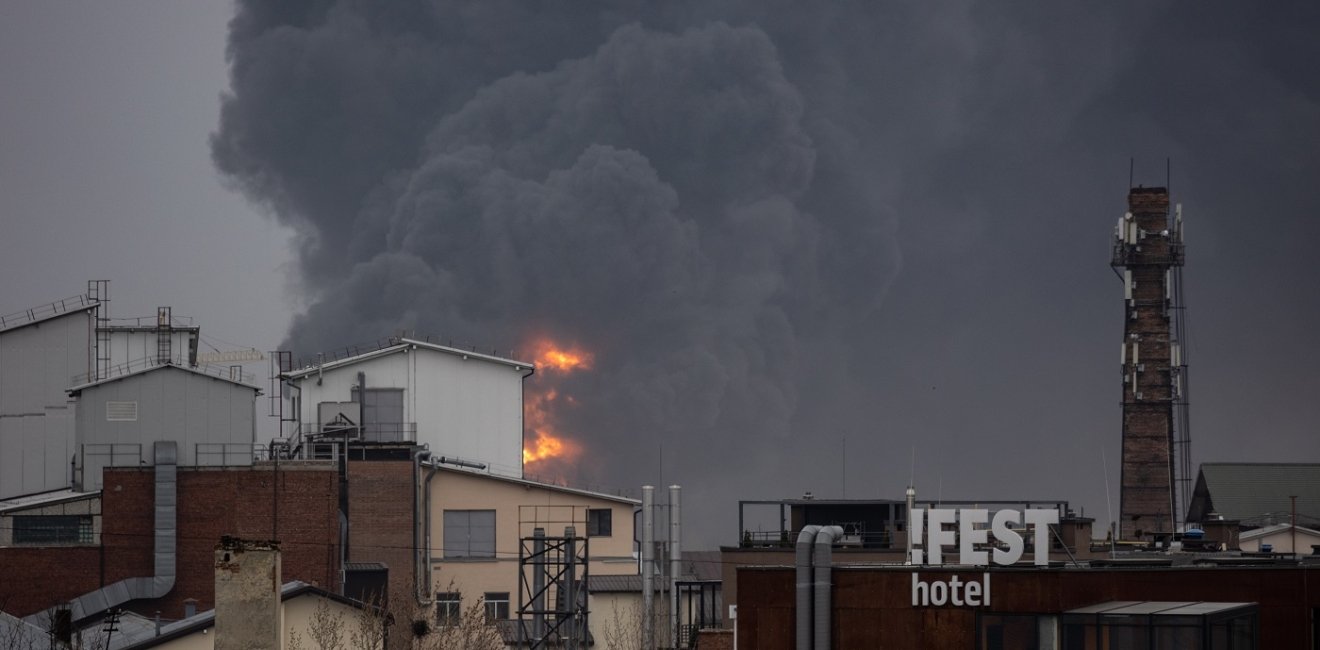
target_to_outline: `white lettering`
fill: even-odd
[[[911,520],[908,533],[914,547],[912,551],[911,563],[915,565],[923,564],[923,552],[915,546],[921,545],[923,536],[922,534],[925,509],[913,509],[911,512]]]
[[[936,581],[930,584],[930,603],[935,606],[942,606],[947,602],[949,586],[943,582]]]
[[[908,532],[912,541],[911,564],[937,566],[945,564],[946,552],[952,552],[950,547],[958,546],[958,564],[970,566],[984,566],[992,562],[998,565],[1013,565],[1022,559],[1025,543],[1022,532],[1012,526],[1026,523],[1034,540],[1034,560],[1037,565],[1047,566],[1051,531],[1049,526],[1059,523],[1059,511],[1046,509],[997,510],[991,518],[989,510],[979,508],[957,509],[912,509]],[[995,546],[992,553],[987,545]]]
[[[947,603],[960,607],[985,607],[990,605],[990,576],[988,572],[983,573],[979,582],[974,579],[965,580],[959,575],[953,575],[946,581],[935,580],[928,582],[921,580],[920,575],[914,571],[911,575],[911,601],[913,607],[943,606]]]
[[[1008,523],[1020,523],[1020,515],[1017,511],[1009,510],[1001,510],[995,513],[992,523],[992,533],[998,541],[1008,546],[1008,550],[1004,551],[997,548],[993,551],[994,563],[1001,565],[1011,565],[1016,563],[1021,557],[1023,550],[1023,541],[1019,533],[1007,527]]]
[[[938,566],[943,564],[943,547],[947,545],[953,545],[957,539],[954,531],[944,529],[944,525],[955,523],[957,511],[952,509],[931,509],[928,513],[928,541],[926,547],[926,552],[931,565]]]
[[[981,595],[981,583],[974,581],[968,581],[964,589],[964,596],[967,606],[979,606],[982,604],[979,598]]]
[[[988,531],[984,528],[976,528],[975,524],[986,524],[989,519],[988,510],[982,509],[962,509],[959,514],[960,548],[960,564],[982,566],[988,564],[988,554],[985,550],[976,551],[976,545],[986,545]]]
[[[1049,564],[1048,554],[1050,533],[1048,526],[1059,522],[1059,516],[1057,510],[1036,509],[1028,509],[1025,513],[1026,523],[1031,526],[1034,537],[1034,560],[1036,565],[1044,566]]]
[[[912,574],[912,603],[913,607],[924,607],[929,605],[929,588],[927,584],[919,580],[919,575],[915,570]]]

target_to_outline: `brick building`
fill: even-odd
[[[179,468],[177,479],[176,569],[173,587],[163,598],[131,601],[124,606],[143,615],[177,619],[185,616],[185,601],[195,600],[198,609],[209,609],[214,603],[213,551],[223,535],[260,539],[279,538],[284,549],[283,582],[298,580],[334,590],[338,586],[340,567],[337,512],[338,480],[332,464],[319,461],[297,461],[279,463],[258,462],[249,467]],[[153,576],[155,557],[153,512],[156,502],[153,468],[107,468],[103,493],[88,498],[99,499],[103,522],[98,539],[87,542],[0,548],[0,566],[6,577],[0,584],[0,609],[22,618],[127,579]]]

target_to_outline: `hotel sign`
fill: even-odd
[[[919,566],[944,566],[956,550],[958,566],[1014,565],[1024,553],[1024,538],[1015,526],[1029,527],[1033,542],[1033,560],[1036,565],[1045,566],[1049,561],[1049,525],[1059,523],[1059,512],[1053,509],[997,510],[991,518],[990,510],[973,508],[951,509],[932,508],[911,510],[909,533],[912,541],[911,564]],[[956,574],[946,581],[923,581],[915,570],[912,575],[912,607],[953,605],[958,606],[989,606],[991,596],[990,573],[982,573],[979,580],[966,580]],[[986,550],[993,540],[993,548]]]

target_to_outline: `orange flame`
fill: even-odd
[[[561,397],[559,392],[553,388],[547,388],[544,392],[529,390],[523,405],[524,417],[528,430],[532,434],[524,444],[523,451],[523,464],[547,460],[572,460],[582,452],[582,448],[560,432],[554,422],[554,414],[564,408],[571,408],[575,405],[572,396]]]
[[[546,339],[542,339],[532,346],[534,351],[533,362],[538,370],[568,373],[580,370],[586,370],[591,368],[594,361],[594,355],[577,347],[561,347]]]

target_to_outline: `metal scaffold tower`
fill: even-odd
[[[588,646],[588,599],[587,584],[589,553],[587,537],[577,537],[574,526],[568,526],[561,537],[547,537],[543,528],[535,528],[532,536],[521,538],[519,561],[519,591],[516,623],[518,646],[531,649],[556,648],[567,650],[585,650]]]

